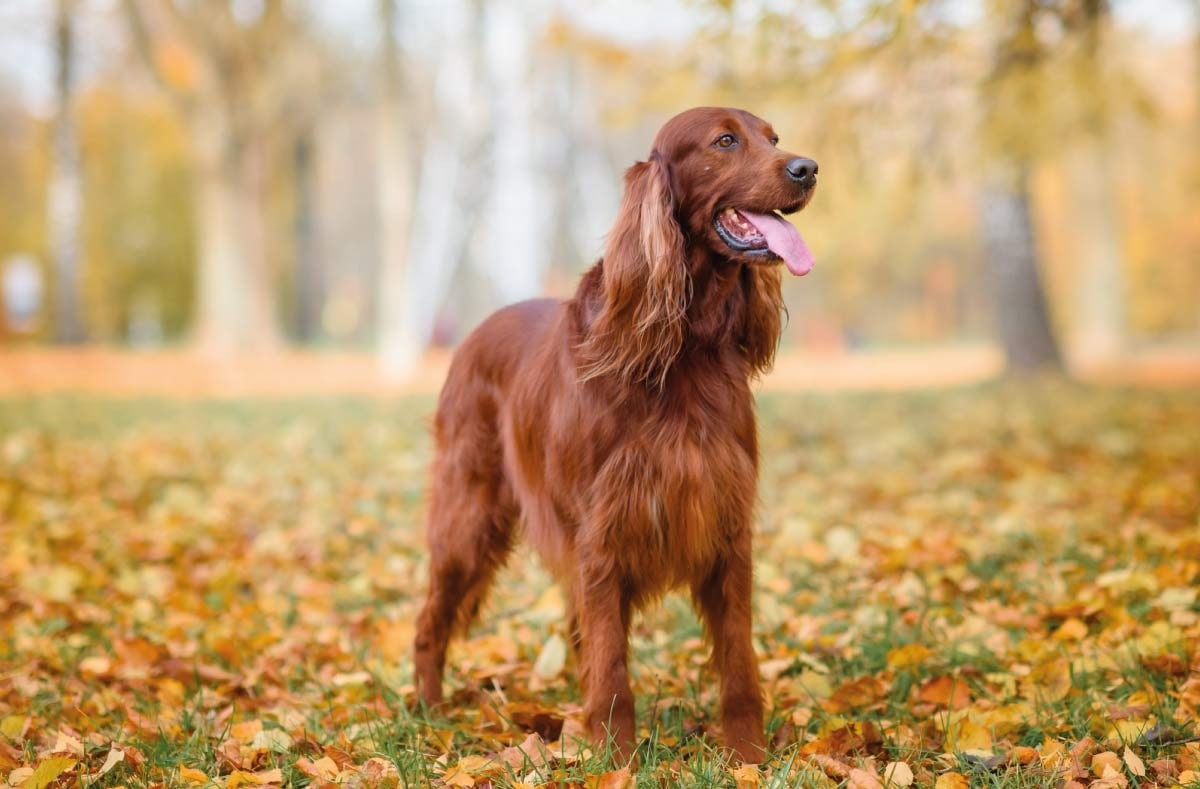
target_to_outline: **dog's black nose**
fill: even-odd
[[[818,164],[814,160],[804,157],[797,157],[788,161],[786,165],[786,169],[790,178],[805,185],[809,185],[815,181],[815,177],[818,171]]]

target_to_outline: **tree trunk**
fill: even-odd
[[[565,180],[552,183],[545,177],[554,157],[554,146],[565,147],[568,127],[548,128],[539,115],[550,102],[544,76],[533,65],[535,31],[540,29],[530,0],[491,0],[483,17],[486,22],[482,44],[486,59],[482,75],[490,108],[489,126],[495,130],[489,153],[492,161],[484,201],[480,206],[481,231],[476,237],[471,261],[481,280],[490,284],[492,308],[540,295],[554,243],[553,202],[546,197],[555,189],[565,189]]]
[[[194,323],[196,344],[204,352],[216,356],[275,349],[281,342],[275,318],[271,284],[265,252],[265,209],[261,197],[261,163],[252,149],[232,142],[221,118],[205,114],[194,130],[200,144],[199,189],[197,228],[200,242],[198,304]]]
[[[82,200],[80,156],[73,113],[73,24],[74,0],[57,0],[55,30],[57,70],[52,174],[48,197],[48,214],[55,283],[54,337],[58,342],[70,344],[82,342],[85,336],[82,314],[81,252],[80,235],[82,211]]]
[[[1023,166],[1012,167],[1011,176],[997,179],[985,190],[982,202],[982,220],[988,283],[998,335],[1005,352],[1009,371],[1020,375],[1044,370],[1057,371],[1062,370],[1061,357],[1053,332],[1039,270],[1032,218],[1028,174]]]
[[[316,213],[314,205],[313,142],[314,136],[310,130],[304,130],[295,139],[293,152],[294,178],[294,198],[293,241],[296,266],[296,328],[298,339],[309,344],[322,336],[321,320],[325,297],[325,282],[317,250],[316,233]]]
[[[382,88],[376,115],[378,168],[377,186],[380,234],[380,261],[378,303],[378,335],[380,362],[386,374],[394,378],[404,378],[415,366],[423,349],[418,330],[408,264],[410,237],[409,231],[413,205],[413,173],[411,141],[413,131],[405,119],[402,63],[397,42],[397,0],[379,0],[379,19],[382,31],[380,70]]]
[[[1113,195],[1112,170],[1100,141],[1088,141],[1070,157],[1073,200],[1080,223],[1079,259],[1076,266],[1072,350],[1081,360],[1089,362],[1108,362],[1119,356],[1125,347],[1126,312],[1125,274],[1118,214]]]
[[[489,191],[491,175],[486,116],[480,53],[483,47],[480,20],[483,15],[482,0],[452,0],[438,6],[442,43],[434,68],[433,111],[420,164],[420,175],[415,189],[395,208],[381,203],[381,219],[385,233],[396,232],[395,222],[406,222],[407,256],[401,273],[381,272],[379,323],[380,363],[386,374],[396,379],[408,375],[431,339],[438,312],[475,229],[480,205]],[[395,137],[385,130],[380,139],[385,143]],[[394,165],[388,168],[395,179]]]

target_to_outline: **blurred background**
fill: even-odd
[[[1200,377],[1200,0],[339,0],[0,0],[0,387],[236,387],[249,380],[267,387],[437,386],[448,350],[495,307],[540,294],[566,296],[599,254],[618,205],[622,170],[643,157],[663,120],[695,104],[735,105],[771,120],[787,148],[821,162],[822,185],[811,208],[792,218],[819,259],[813,275],[784,284],[790,312],[777,379],[785,384],[929,382],[1044,369],[1162,379]]]

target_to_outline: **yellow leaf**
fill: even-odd
[[[533,672],[536,676],[546,679],[557,677],[564,670],[567,653],[567,647],[565,641],[556,634],[551,634],[544,644],[533,667]]]
[[[73,767],[76,763],[75,759],[64,757],[44,759],[35,769],[23,785],[23,789],[43,789],[51,783],[62,773]]]
[[[1061,641],[1080,641],[1088,635],[1088,628],[1086,624],[1077,618],[1069,618],[1055,631],[1052,637],[1056,640]]]
[[[180,779],[188,783],[203,785],[209,783],[209,777],[202,771],[191,767],[181,766],[179,770]]]
[[[226,784],[226,789],[235,789],[240,786],[253,786],[270,783],[278,784],[282,781],[281,771],[277,769],[258,773],[254,773],[236,769],[229,777]]]
[[[894,668],[906,668],[921,664],[933,654],[931,650],[920,644],[911,644],[893,649],[887,653],[887,664]]]
[[[1045,662],[1034,669],[1021,683],[1021,692],[1023,697],[1036,703],[1055,703],[1062,700],[1071,691],[1070,663],[1063,659]]]
[[[914,780],[914,775],[910,766],[904,762],[891,762],[886,767],[884,773],[884,779],[887,786],[904,787],[911,786]]]
[[[1123,760],[1130,773],[1138,777],[1146,777],[1146,768],[1143,760],[1139,757],[1126,745],[1123,756]]]
[[[475,784],[475,779],[470,775],[455,766],[446,771],[442,776],[442,781],[445,786],[460,787],[473,787]]]
[[[760,773],[757,765],[751,764],[744,764],[736,768],[730,770],[730,774],[734,778],[737,789],[753,789],[759,785]]]
[[[29,720],[28,716],[18,715],[11,715],[0,719],[0,734],[2,734],[10,740],[15,740],[22,739],[28,726]]]
[[[470,755],[461,759],[457,765],[458,769],[468,773],[480,773],[485,771],[494,760],[481,755]]]
[[[826,698],[832,694],[833,689],[827,676],[810,669],[805,668],[795,679],[796,684],[811,698],[817,700]]]
[[[993,750],[993,738],[991,732],[986,728],[968,719],[963,718],[952,730],[953,734],[952,749],[956,752],[972,751],[974,750],[989,751]]]
[[[259,733],[263,731],[263,725],[261,720],[253,720],[237,723],[232,725],[230,731],[230,736],[234,739],[245,744],[250,744]]]
[[[969,784],[965,776],[956,772],[950,772],[938,776],[935,783],[935,789],[969,789]]]

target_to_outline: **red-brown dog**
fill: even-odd
[[[781,328],[780,262],[794,275],[807,274],[814,261],[801,237],[776,211],[795,212],[808,204],[816,185],[817,163],[780,150],[770,124],[740,109],[696,108],[674,117],[658,132],[648,161],[637,163],[626,172],[624,200],[601,261],[585,274],[572,300],[531,300],[500,310],[484,322],[459,348],[439,400],[429,522],[430,585],[415,639],[415,676],[420,698],[430,706],[440,701],[447,639],[474,617],[495,574],[512,550],[519,526],[567,591],[571,640],[578,657],[589,732],[601,743],[608,734],[621,753],[630,755],[637,733],[627,664],[627,640],[633,610],[674,587],[688,586],[711,638],[713,662],[720,674],[722,718],[726,743],[743,762],[761,762],[764,756],[763,705],[751,635],[752,514],[756,498],[758,452],[753,400],[747,381],[771,365]]]

